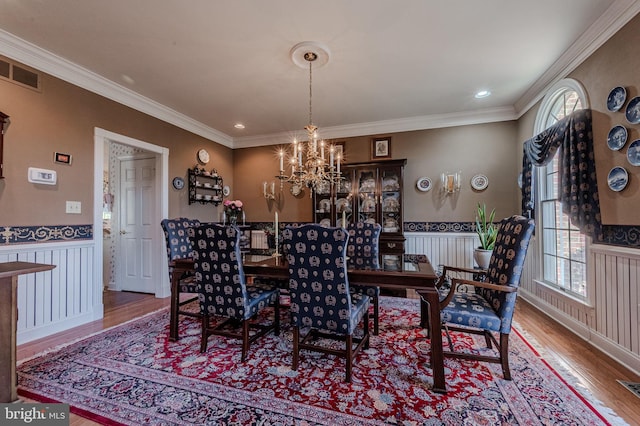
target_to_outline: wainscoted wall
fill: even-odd
[[[600,245],[591,245],[587,263],[589,267],[588,275],[591,298],[587,304],[569,297],[561,292],[544,285],[539,281],[540,259],[535,236],[530,244],[525,267],[521,279],[520,297],[533,304],[560,323],[636,372],[640,372],[640,250],[631,248]],[[475,233],[409,232],[405,232],[407,253],[414,254],[425,253],[437,270],[442,264],[458,266],[473,267],[473,251],[478,242]]]
[[[57,265],[54,270],[19,276],[18,283],[18,326],[17,343],[20,344],[80,325],[102,317],[103,310],[100,279],[94,274],[94,241],[75,240],[67,242],[57,242],[4,246],[0,245],[0,262],[25,261]]]

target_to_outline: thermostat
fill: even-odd
[[[40,184],[55,185],[57,181],[57,175],[56,171],[44,169],[29,167],[28,170],[28,181],[32,183]]]

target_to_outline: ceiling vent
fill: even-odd
[[[41,90],[41,79],[39,74],[22,66],[13,63],[3,58],[0,58],[0,79],[7,80],[25,87],[39,91]]]

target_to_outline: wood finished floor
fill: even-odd
[[[546,358],[553,365],[562,365],[576,376],[581,384],[606,406],[631,425],[640,425],[640,399],[621,385],[616,380],[640,382],[640,377],[574,335],[527,303],[520,299],[516,308],[515,320],[524,331],[536,341],[546,354]],[[153,296],[135,293],[106,291],[104,295],[105,310],[103,319],[35,341],[20,345],[17,351],[18,359],[28,358],[45,350],[92,334],[165,307],[169,306],[169,298],[157,299]],[[86,426],[99,424],[73,414],[69,424],[73,426]]]

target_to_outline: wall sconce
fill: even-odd
[[[269,185],[265,180],[263,183],[263,195],[265,199],[269,200],[273,200],[276,198],[275,195],[275,183],[272,181]]]
[[[455,193],[459,191],[461,187],[461,172],[460,171],[453,173],[445,172],[441,174],[441,191],[447,194],[451,194]]]

